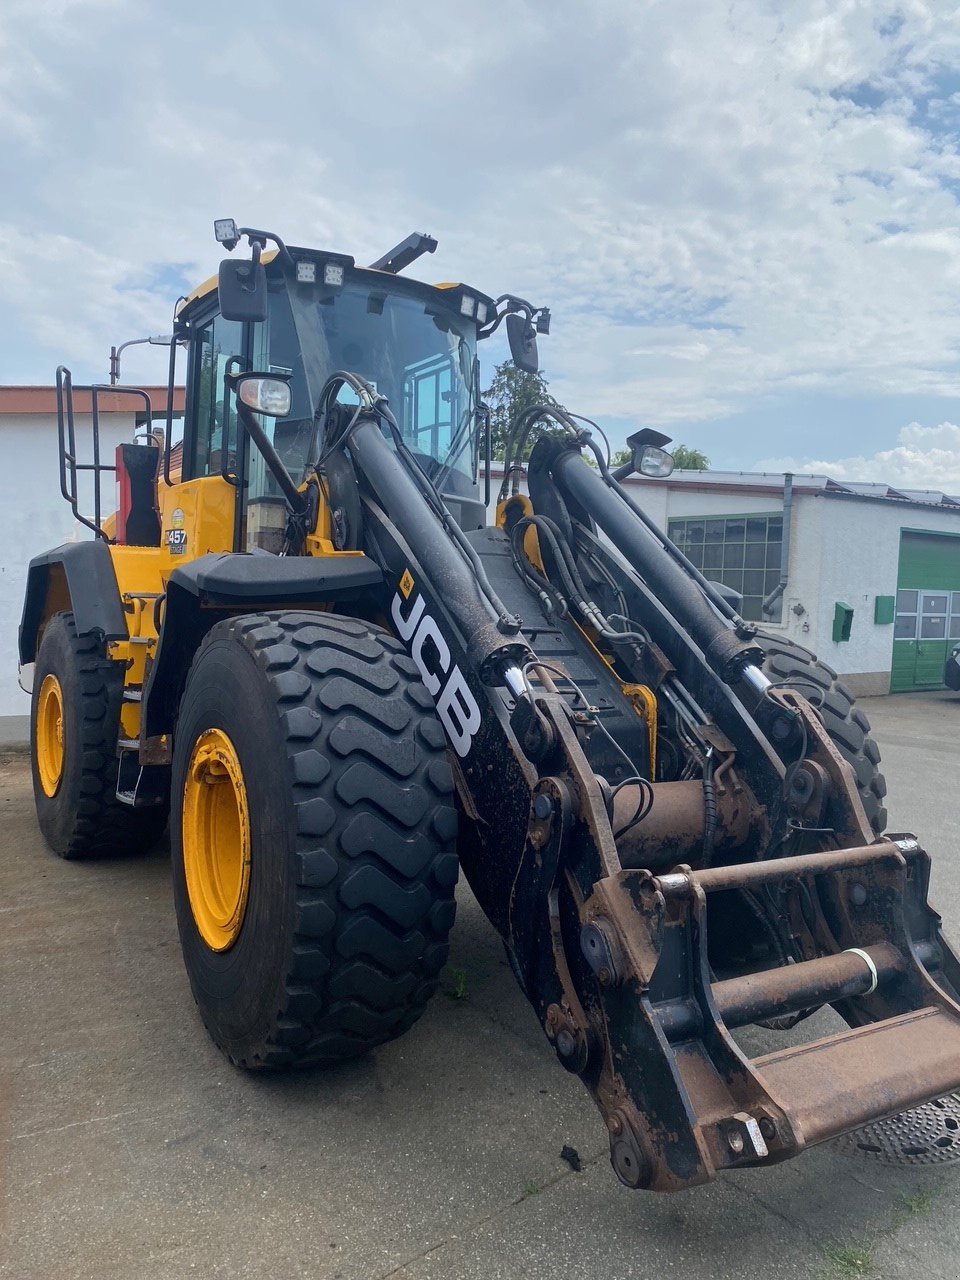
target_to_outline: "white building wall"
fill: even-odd
[[[960,513],[885,502],[859,501],[833,497],[822,501],[822,562],[819,582],[820,612],[816,646],[820,655],[841,673],[856,674],[859,678],[850,682],[856,692],[888,692],[893,643],[893,625],[874,623],[875,596],[896,594],[901,531],[906,528],[934,533],[960,533]],[[854,607],[850,642],[833,642],[832,633],[835,602],[841,601]]]
[[[0,742],[26,739],[30,700],[18,685],[18,635],[29,559],[68,540],[92,537],[91,533],[75,521],[68,503],[60,496],[59,459],[55,418],[47,415],[4,415],[0,420],[0,656]],[[133,439],[134,414],[101,415],[101,460],[112,464],[117,443]],[[83,461],[90,442],[90,415],[77,415],[78,454]],[[115,484],[112,474],[103,479],[102,496],[104,515],[115,509]],[[92,486],[88,478],[79,490],[87,512],[92,510]]]
[[[960,511],[941,508],[795,491],[793,497],[788,580],[780,623],[764,622],[765,629],[782,634],[812,650],[846,678],[853,692],[860,695],[888,693],[893,641],[893,625],[874,623],[875,597],[896,593],[901,529],[960,533]],[[664,530],[670,518],[742,515],[783,511],[782,494],[672,487],[655,481],[629,485],[631,496]],[[832,636],[835,606],[840,601],[854,608],[850,641],[836,643]]]

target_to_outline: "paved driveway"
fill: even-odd
[[[604,1131],[585,1091],[559,1068],[503,960],[499,942],[464,888],[444,994],[409,1036],[348,1069],[269,1078],[243,1075],[223,1061],[198,1022],[180,960],[165,853],[135,863],[65,864],[46,851],[35,829],[26,760],[12,755],[0,767],[0,1276],[23,1280],[228,1278],[503,1278],[750,1277],[960,1277],[960,1166],[896,1170],[820,1148],[770,1171],[745,1171],[675,1198],[628,1192],[610,1170]],[[884,750],[894,829],[914,829],[936,855],[935,900],[960,940],[959,697],[935,694],[866,701]],[[558,1156],[565,1142],[579,1149],[585,1168],[576,1174]]]

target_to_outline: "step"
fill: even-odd
[[[960,1087],[960,1019],[943,1007],[929,1007],[754,1059],[750,1065],[764,1087],[797,1125],[806,1144],[813,1144],[882,1117],[896,1114]]]
[[[143,692],[142,687],[136,686],[124,687],[122,700],[126,703],[141,703],[143,698]]]

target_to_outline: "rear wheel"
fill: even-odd
[[[216,1043],[238,1066],[261,1068],[340,1061],[399,1035],[416,1021],[436,987],[454,917],[456,811],[444,735],[416,668],[397,641],[371,624],[330,614],[287,612],[234,618],[215,625],[194,659],[181,703],[174,746],[172,842],[176,909],[185,963],[201,1016]]]
[[[31,720],[32,774],[38,822],[49,847],[64,858],[77,859],[145,852],[155,845],[166,824],[166,808],[134,809],[117,801],[118,743],[123,686],[123,668],[108,658],[98,637],[78,635],[72,613],[55,614],[44,630],[35,665]]]
[[[787,639],[762,633],[756,637],[766,654],[762,669],[770,680],[793,688],[819,707],[826,730],[836,747],[853,768],[862,802],[874,832],[879,835],[886,829],[887,814],[883,801],[886,791],[885,779],[880,770],[880,753],[867,718],[856,706],[854,697],[838,677],[836,672],[809,650]]]

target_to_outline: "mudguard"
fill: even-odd
[[[168,582],[161,636],[143,695],[143,734],[148,753],[153,749],[149,741],[170,733],[176,717],[180,693],[196,649],[206,632],[227,613],[254,612],[267,608],[315,607],[354,598],[383,581],[382,570],[366,555],[315,557],[279,557],[265,553],[209,553],[173,571]]]
[[[29,566],[19,637],[19,656],[21,665],[35,661],[39,633],[48,614],[68,608],[73,612],[78,635],[99,634],[105,639],[126,639],[128,631],[109,547],[106,541],[99,539],[64,544],[32,559]],[[52,600],[54,607],[47,607]]]

